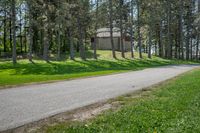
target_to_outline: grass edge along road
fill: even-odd
[[[53,126],[49,126],[42,128],[43,132],[55,133],[62,132],[72,133],[83,132],[91,133],[98,132],[125,132],[165,132],[169,133],[186,132],[200,132],[200,123],[199,125],[200,117],[200,86],[199,88],[200,80],[200,69],[197,69],[186,73],[171,80],[169,80],[155,87],[155,86],[136,95],[134,94],[132,95],[122,96],[115,99],[117,101],[122,105],[121,107],[113,111],[114,110],[107,111],[93,119],[83,122],[61,123]]]
[[[86,77],[104,75],[112,74],[116,73],[132,71],[141,70],[146,68],[162,66],[166,65],[179,64],[194,64],[195,62],[172,60],[163,59],[158,57],[154,57],[151,59],[146,58],[142,59],[133,59],[135,60],[127,59],[119,59],[115,60],[110,58],[111,57],[104,57],[97,60],[91,60],[83,61],[79,59],[78,59],[74,61],[67,60],[69,61],[53,61],[49,63],[39,60],[34,60],[35,63],[31,63],[27,60],[20,60],[14,67],[10,61],[6,61],[0,62],[0,88],[3,88],[27,84],[36,83],[41,83],[57,81],[62,80],[66,80],[79,78]],[[105,55],[109,52],[105,53],[105,52],[101,55]]]

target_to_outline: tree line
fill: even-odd
[[[69,54],[71,60],[75,59],[75,53],[79,53],[81,58],[84,60],[86,59],[86,51],[91,49],[91,38],[94,38],[93,51],[94,59],[97,59],[96,43],[97,31],[100,28],[106,27],[110,28],[110,39],[112,47],[112,52],[113,58],[116,58],[113,36],[113,28],[117,26],[120,30],[121,36],[120,44],[122,49],[121,52],[121,56],[125,59],[125,53],[123,39],[125,34],[129,34],[131,47],[131,57],[134,58],[135,52],[136,49],[139,53],[139,57],[143,58],[143,53],[147,53],[150,59],[152,55],[152,49],[154,49],[155,55],[165,58],[171,59],[173,58],[191,60],[199,60],[200,56],[199,46],[200,32],[200,0],[4,0],[0,2],[0,48],[1,58],[12,57],[13,63],[17,63],[17,58],[27,58],[31,61],[34,56],[39,57],[49,62],[51,54],[56,55],[57,60],[60,60],[62,55]]]

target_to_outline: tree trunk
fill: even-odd
[[[60,60],[61,58],[61,39],[60,30],[61,32],[60,23],[59,25],[59,31],[57,33],[58,38],[57,39],[58,44],[57,49],[57,60]]]
[[[27,32],[25,27],[24,30],[24,52],[27,53]]]
[[[140,24],[141,26],[140,21],[140,5],[139,0],[137,0],[137,27],[138,37],[138,41],[139,53],[139,57],[142,58],[142,50],[141,37],[141,31]]]
[[[178,41],[177,36],[178,32],[177,31],[175,38],[175,58],[178,59]]]
[[[124,47],[124,39],[123,26],[123,2],[124,4],[123,0],[119,0],[120,10],[120,32],[121,36],[120,40],[121,48],[121,52],[122,58],[125,58]]]
[[[16,64],[17,62],[16,46],[16,1],[14,0],[12,0],[11,5],[12,3],[11,7],[12,13],[12,33],[13,37],[12,35],[13,39],[11,40],[13,40],[13,44],[12,53],[13,64]]]
[[[22,8],[21,10],[22,7],[20,5],[20,18],[19,16],[20,20],[20,51],[22,55],[23,53],[23,43],[22,40],[23,42],[22,37]]]
[[[81,22],[80,17],[78,14],[77,23],[78,21],[78,25],[79,39],[80,52],[80,56],[82,60],[83,60],[87,59],[85,57],[85,51],[83,41],[83,35],[81,23],[80,20]]]
[[[169,0],[168,1],[167,5],[168,3],[167,8],[167,14],[168,20],[167,21],[168,25],[167,32],[168,41],[167,52],[167,56],[170,60],[172,57],[172,44],[171,29],[171,16],[172,18],[171,13],[171,4]]]
[[[44,38],[44,42],[43,55],[43,59],[48,62],[48,56],[49,52],[48,54],[49,44],[50,43],[49,40],[50,42],[49,38],[50,40],[48,33],[49,35],[48,31],[49,32],[48,30],[43,30],[45,31]]]
[[[164,58],[164,48],[162,38],[163,40],[162,35],[162,20],[160,20],[159,29],[159,56]]]
[[[31,10],[29,6],[29,11],[30,9],[29,14],[29,46],[28,44],[29,48],[29,52],[28,57],[30,62],[32,62],[32,53],[33,39],[33,27],[32,20],[33,22],[32,17],[32,13],[30,12]],[[32,3],[28,3],[30,4]],[[32,5],[30,5],[30,6],[31,6]]]
[[[87,50],[87,30],[85,26],[84,29],[84,35],[83,33],[84,37],[84,41],[83,46],[84,46],[84,50]],[[86,56],[86,58],[87,58],[87,57]]]
[[[74,55],[75,57],[74,50],[74,46],[73,41],[71,35],[71,29],[68,29],[68,35],[70,47],[70,59],[73,60],[74,60]]]
[[[110,8],[109,12],[110,16],[109,16],[110,30],[110,38],[112,50],[113,59],[114,57],[116,59],[115,49],[114,45],[113,34],[113,11],[112,7],[113,9],[112,4],[112,0],[109,0],[109,10]]]
[[[48,6],[49,4],[49,0],[45,7],[47,16],[47,20],[45,25],[44,28],[45,26],[44,33],[44,43],[43,54],[43,58],[47,63],[49,60],[49,55],[48,57],[49,53],[50,39],[51,39],[50,34],[50,21],[49,10],[48,12],[49,8]]]
[[[97,43],[97,35],[98,25],[98,21],[99,7],[99,0],[96,0],[96,16],[95,29],[95,37],[93,45],[94,53],[93,57],[94,55],[94,59],[97,59],[97,45],[96,47]]]
[[[63,32],[65,33],[63,38],[64,50],[63,52],[66,53],[68,48],[67,43],[67,39],[66,39],[68,36],[68,31],[66,30]],[[76,52],[79,52],[79,42],[77,46],[78,51]],[[77,40],[77,42],[78,42],[78,41]]]
[[[131,57],[134,58],[134,46],[133,33],[133,15],[134,17],[133,9],[133,1],[135,0],[131,0],[131,23],[130,27],[131,37],[131,41],[130,39],[131,43]]]
[[[196,60],[199,60],[199,47],[200,35],[198,33],[197,38],[196,51]]]
[[[40,42],[41,46],[39,54],[41,57],[43,54],[44,49],[43,51],[44,45],[44,29],[41,29],[40,32]],[[42,25],[43,25],[43,24],[42,23]]]
[[[186,43],[186,60],[189,60],[190,54],[189,56],[190,52],[190,47],[189,49],[190,43],[190,30],[191,28],[190,24],[191,26],[190,22],[191,24],[190,18],[190,14],[191,16],[190,11],[190,5],[189,3],[187,14],[187,30],[186,28],[187,32]]]
[[[196,60],[199,60],[200,58],[199,52],[200,38],[200,31],[198,30],[200,30],[198,26],[197,38],[196,51]],[[200,0],[198,0],[198,13],[200,13]]]
[[[150,26],[149,31],[149,42],[148,47],[149,45],[148,50],[148,58],[152,58],[151,54],[152,44],[152,31]]]
[[[155,43],[155,55],[158,56],[158,49],[157,40]]]
[[[10,37],[9,38],[10,50],[12,51],[13,48],[12,43],[12,15],[10,15],[9,28],[9,33],[10,31],[9,35]]]
[[[51,38],[50,35],[49,31],[50,32],[49,30],[49,26],[48,25],[50,24],[47,24],[47,27],[44,31],[44,43],[43,54],[43,58],[47,63],[49,60],[49,53],[50,39]]]
[[[7,27],[6,23],[7,25],[7,16],[6,9],[4,9],[4,32],[3,43],[4,49],[3,47],[4,50],[2,51],[6,52],[7,51],[6,44],[7,36],[7,32],[6,29],[7,31],[6,25]]]
[[[195,55],[195,52],[193,50],[193,37],[192,36],[193,26],[192,22],[193,24],[193,19],[190,24],[190,59],[193,60],[193,55]],[[191,2],[190,6],[191,4],[190,9],[190,19],[194,17],[194,15],[195,15],[193,11],[195,10],[195,4],[194,0],[191,0]]]
[[[61,58],[61,24],[59,20],[58,25],[57,38],[57,60],[59,61]],[[61,5],[60,0],[58,0],[58,12],[59,18],[61,14],[60,13]]]
[[[24,52],[27,53],[27,26],[26,28],[27,24],[27,11],[25,10],[24,23],[24,28],[23,26],[24,30]]]
[[[179,8],[179,45],[181,49],[181,59],[184,59],[184,52],[183,37],[183,0],[179,0],[180,5]]]
[[[28,57],[30,62],[32,62],[32,52],[33,38],[33,33],[31,32],[33,32],[31,27],[30,26],[29,32],[30,36],[29,34],[29,52]]]
[[[190,41],[190,59],[193,60],[193,40],[191,36]]]

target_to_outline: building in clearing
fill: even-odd
[[[100,28],[102,29],[98,29],[97,32],[96,48],[100,50],[110,50],[112,49],[110,35],[110,28]],[[120,29],[118,28],[113,28],[113,38],[115,50],[119,51],[123,50],[121,48],[121,36]],[[130,51],[131,49],[130,35],[126,34],[124,36],[123,42],[124,40],[124,50],[126,51]]]

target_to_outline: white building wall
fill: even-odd
[[[112,48],[110,38],[98,38],[97,41],[97,49],[102,50],[112,50]],[[120,39],[118,36],[117,38],[113,38],[115,50],[119,50],[120,51],[121,50]],[[129,41],[124,41],[124,47],[125,51],[130,51],[131,49],[131,45]]]

